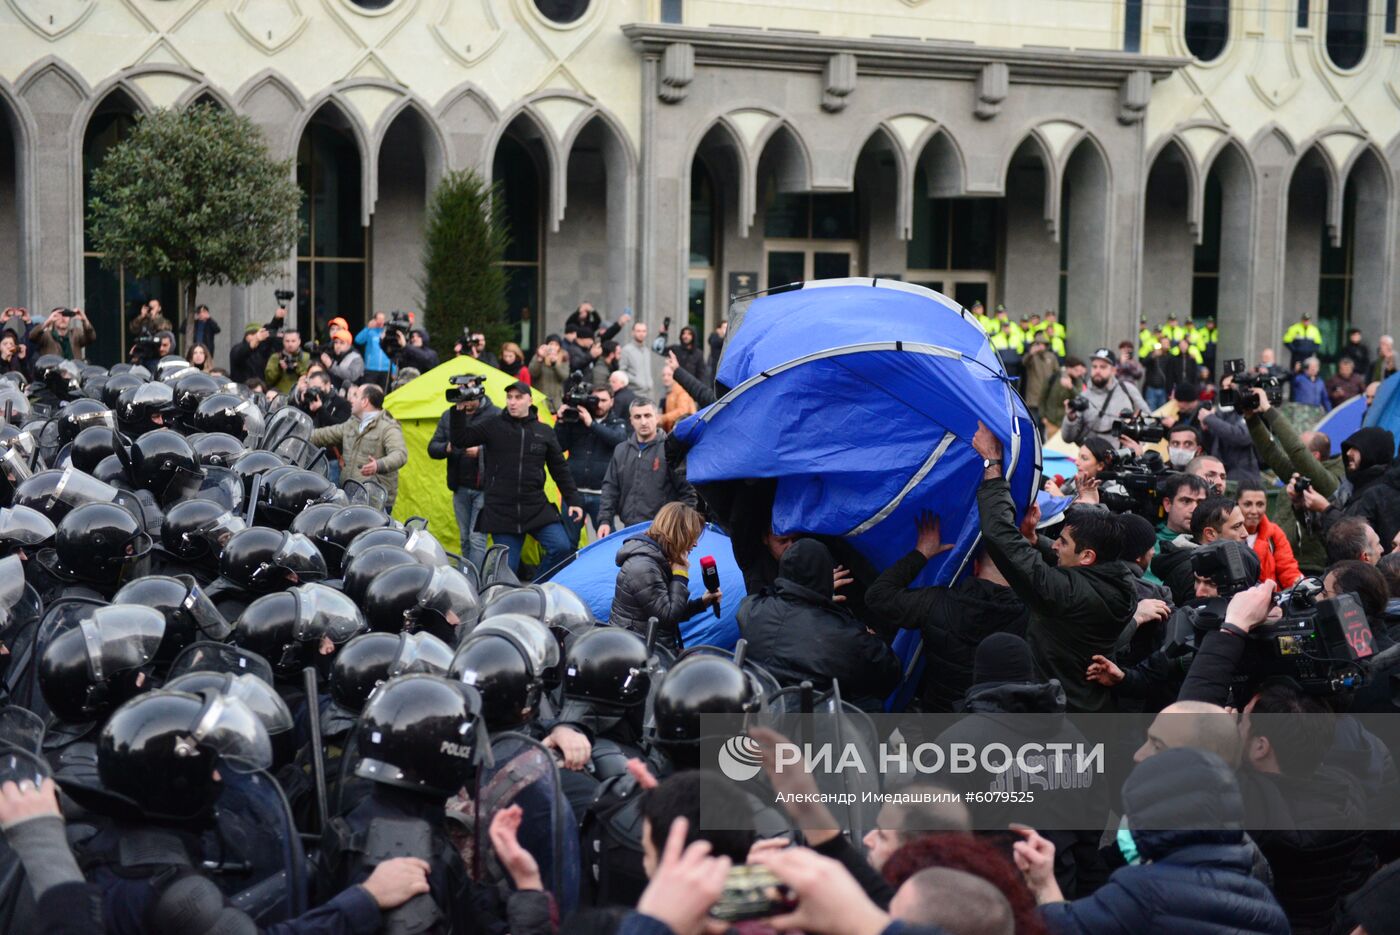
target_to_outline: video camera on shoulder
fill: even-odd
[[[454,404],[463,402],[478,401],[485,397],[485,377],[480,375],[473,375],[463,374],[450,377],[450,387],[445,391],[446,400],[450,403]]]
[[[1123,448],[1115,451],[1111,467],[1098,473],[1100,502],[1111,511],[1117,513],[1136,513],[1156,523],[1160,500],[1158,484],[1168,472],[1160,455],[1154,451],[1146,451],[1139,457],[1129,449]]]
[[[1160,418],[1144,413],[1134,413],[1133,409],[1125,408],[1120,411],[1118,419],[1113,422],[1112,430],[1115,435],[1128,437],[1140,443],[1149,444],[1160,442],[1166,437],[1166,429]]]
[[[1367,682],[1367,662],[1377,652],[1374,635],[1358,599],[1353,594],[1341,594],[1327,600],[1317,600],[1323,589],[1320,579],[1311,578],[1300,581],[1282,597],[1283,618],[1256,626],[1250,631],[1251,645],[1241,663],[1241,670],[1256,680],[1282,675],[1292,679],[1311,694],[1331,694],[1359,689]]]
[[[412,326],[408,313],[400,310],[393,310],[384,324],[384,331],[380,338],[380,347],[391,360],[397,360],[398,355],[407,343],[408,334]]]
[[[561,399],[563,407],[558,415],[559,421],[579,421],[578,409],[585,409],[595,418],[600,417],[599,400],[592,394],[592,386],[581,370],[576,370],[571,373],[562,390]]]
[[[1232,359],[1225,362],[1223,376],[1233,377],[1233,385],[1228,389],[1220,390],[1217,397],[1217,407],[1223,411],[1235,411],[1245,415],[1257,411],[1258,401],[1251,390],[1263,389],[1270,405],[1281,405],[1283,401],[1282,381],[1276,376],[1249,372],[1243,359]]]

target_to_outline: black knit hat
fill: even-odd
[[[1196,402],[1199,398],[1199,390],[1196,384],[1188,382],[1181,382],[1175,385],[1173,392],[1173,398],[1179,402]]]
[[[1118,517],[1123,530],[1124,542],[1122,555],[1129,561],[1135,560],[1145,554],[1156,543],[1156,530],[1150,521],[1135,513],[1123,513]]]
[[[1029,646],[1023,638],[1011,633],[994,633],[985,637],[978,644],[975,652],[973,684],[977,685],[1001,683],[1026,683],[1036,681]]]

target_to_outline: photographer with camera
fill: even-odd
[[[1116,377],[1117,357],[1109,348],[1099,348],[1092,356],[1090,362],[1090,382],[1081,395],[1065,403],[1061,436],[1065,441],[1076,443],[1095,435],[1116,445],[1120,433],[1114,430],[1114,423],[1121,418],[1120,412],[1125,409],[1135,413],[1146,413],[1149,408],[1135,385],[1121,381]]]
[[[1346,439],[1341,446],[1347,479],[1351,485],[1350,495],[1343,504],[1337,496],[1330,501],[1315,489],[1300,489],[1291,481],[1287,489],[1296,509],[1316,514],[1322,529],[1326,530],[1345,517],[1355,517],[1365,520],[1376,531],[1382,543],[1392,543],[1400,529],[1400,462],[1395,459],[1395,444],[1392,432],[1378,427],[1364,427]]]
[[[204,345],[211,357],[214,353],[216,336],[222,332],[218,322],[213,319],[208,305],[200,304],[192,315],[187,316],[183,326],[184,345],[187,349],[199,344]]]
[[[555,431],[561,448],[569,457],[570,470],[579,489],[580,498],[586,517],[591,519],[596,529],[612,519],[599,516],[604,480],[615,449],[627,439],[628,426],[615,409],[612,390],[605,386],[589,386],[576,372],[564,392],[564,398],[558,412]]]
[[[570,375],[569,357],[563,348],[560,336],[551,333],[542,345],[538,347],[529,364],[530,385],[546,396],[551,412],[556,411],[562,396],[564,386]]]
[[[502,369],[502,365],[495,354],[486,349],[486,338],[484,334],[477,332],[472,332],[469,327],[464,327],[461,336],[454,345],[454,354],[458,356],[470,356],[475,359],[494,368]],[[515,371],[506,371],[511,372],[512,376],[516,376]]]
[[[400,368],[414,368],[422,374],[438,366],[440,361],[437,353],[429,345],[430,338],[427,329],[421,326],[414,326],[409,330],[407,342],[401,349],[396,362]]]
[[[290,397],[293,405],[312,416],[316,428],[337,425],[346,421],[351,416],[351,408],[347,399],[338,393],[331,377],[326,370],[318,368],[308,373],[301,381]]]
[[[300,378],[307,373],[311,365],[311,356],[302,347],[301,334],[294,330],[285,330],[281,336],[281,350],[274,356],[270,356],[264,368],[263,378],[268,388],[283,394],[289,394],[296,386]]]
[[[1044,540],[1031,541],[1018,526],[1008,484],[1002,474],[1002,444],[980,421],[972,445],[984,461],[983,479],[978,491],[978,507],[987,553],[1015,593],[1031,609],[1027,633],[1039,678],[1058,678],[1065,689],[1069,711],[1113,711],[1114,703],[1108,690],[1081,678],[1093,655],[1111,652],[1137,604],[1133,575],[1121,560],[1124,527],[1115,515],[1099,507],[1074,507],[1067,515],[1063,528],[1053,545]]]
[[[1206,452],[1222,462],[1229,476],[1239,480],[1259,481],[1260,477],[1259,467],[1248,428],[1241,412],[1245,390],[1232,387],[1239,374],[1230,371],[1221,380],[1221,392],[1219,401],[1202,400],[1197,386],[1192,383],[1181,383],[1176,386],[1173,397],[1177,408],[1177,416],[1163,416],[1162,421],[1169,429],[1179,424],[1193,425],[1200,431]]]
[[[128,323],[128,334],[134,338],[145,336],[153,336],[162,331],[172,331],[172,324],[163,316],[161,302],[157,299],[151,298],[141,306],[139,313]]]
[[[381,311],[374,314],[367,325],[356,334],[353,342],[363,358],[365,366],[365,372],[362,378],[365,382],[377,385],[382,388],[387,385],[391,362],[382,345],[386,329],[386,314]]]
[[[270,333],[265,325],[250,322],[245,328],[242,341],[230,348],[230,379],[243,385],[248,379],[263,378],[271,345],[269,344]]]
[[[352,339],[348,330],[337,329],[332,332],[329,348],[323,349],[318,357],[320,362],[337,388],[344,390],[360,381],[365,374],[365,363],[361,355],[353,349]]]
[[[429,458],[447,460],[446,473],[447,487],[453,492],[453,507],[460,538],[460,555],[480,572],[484,563],[488,542],[486,532],[476,531],[477,522],[485,503],[486,469],[480,445],[463,448],[455,447],[452,442],[467,426],[499,417],[501,412],[486,395],[483,376],[465,374],[452,377],[446,396],[451,405],[441,416],[428,445]]]
[[[570,540],[558,510],[545,494],[546,468],[561,492],[570,521],[582,522],[584,514],[572,474],[553,430],[538,420],[529,385],[517,381],[506,388],[506,409],[500,416],[452,427],[451,445],[458,451],[480,446],[487,470],[484,505],[475,529],[491,534],[496,544],[507,545],[507,560],[512,572],[518,568],[525,535],[533,535],[545,551],[539,570],[552,568],[574,552],[576,544]]]
[[[33,346],[35,358],[50,354],[60,355],[66,359],[81,361],[85,359],[85,347],[96,340],[95,330],[82,309],[60,308],[53,309],[47,318],[28,332],[28,338]]]

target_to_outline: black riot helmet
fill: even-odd
[[[148,575],[127,583],[113,597],[113,604],[133,604],[151,608],[161,613],[166,621],[165,632],[157,656],[157,664],[169,664],[186,647],[197,641],[220,641],[228,639],[232,628],[193,578],[187,575],[174,576]]]
[[[366,592],[370,584],[383,573],[398,566],[418,564],[413,556],[399,546],[383,545],[361,551],[346,561],[342,569],[342,590],[363,608]]]
[[[469,634],[456,651],[449,672],[450,677],[476,689],[483,699],[483,716],[490,732],[518,729],[535,717],[544,683],[531,660],[531,649],[513,634],[493,631],[479,634]]]
[[[369,584],[364,597],[365,614],[371,629],[381,632],[416,631],[425,630],[454,645],[457,641],[458,628],[470,629],[476,622],[480,603],[475,589],[463,574],[447,566],[432,568],[416,563],[390,568]]]
[[[48,570],[63,580],[108,585],[117,584],[126,577],[138,574],[153,545],[151,538],[130,510],[114,503],[88,503],[74,509],[58,524],[52,549],[44,549],[37,558]]]
[[[46,381],[49,373],[59,366],[65,359],[59,354],[45,354],[40,356],[33,362],[33,372],[36,380]]]
[[[144,433],[131,444],[132,482],[139,488],[151,492],[162,505],[172,500],[193,496],[204,478],[193,449],[183,436],[169,428]]]
[[[37,669],[39,689],[51,711],[62,721],[74,724],[97,720],[133,696],[152,687],[151,673],[165,629],[165,619],[158,611],[136,605],[97,606],[89,615],[67,619],[45,644]]]
[[[127,802],[147,818],[187,822],[208,813],[221,790],[214,771],[251,772],[268,768],[273,762],[271,741],[259,718],[241,701],[230,696],[162,690],[148,693],[123,705],[109,718],[98,739],[97,772],[104,792]]]
[[[101,400],[109,409],[115,410],[122,394],[128,390],[141,386],[145,381],[140,377],[131,373],[115,373],[107,379],[102,391]]]
[[[322,580],[327,576],[325,561],[311,541],[303,535],[254,526],[235,533],[226,543],[220,558],[220,574],[241,589],[260,593],[281,590],[294,585]]]
[[[481,698],[475,690],[437,675],[418,673],[396,677],[378,688],[364,707],[356,736],[359,760],[354,773],[362,778],[444,800],[471,783],[478,757],[488,742],[483,734]]]
[[[399,526],[395,525],[365,530],[358,535],[347,545],[344,563],[360,551],[380,545],[394,545],[404,548],[421,563],[429,566],[448,565],[452,563],[445,550],[435,537],[425,529]]]
[[[206,499],[191,499],[172,505],[166,513],[161,531],[162,545],[166,552],[185,560],[196,561],[211,568],[216,565],[224,546],[232,536],[246,528],[245,522],[220,504]]]
[[[239,477],[244,486],[245,498],[251,496],[254,480],[275,470],[287,466],[286,461],[273,452],[258,450],[250,450],[235,459],[230,468],[235,475]]]
[[[399,675],[420,672],[445,676],[451,664],[454,651],[441,641],[428,633],[403,633],[395,634],[370,632],[355,637],[337,654],[331,670],[329,691],[333,701],[347,712],[358,715],[371,694],[379,685]]]
[[[32,406],[28,398],[23,392],[8,382],[0,382],[0,416],[8,412],[8,418],[0,420],[4,424],[12,426],[20,426],[29,421],[32,414]]]
[[[82,378],[81,365],[73,361],[60,359],[58,363],[44,368],[42,372],[42,380],[48,389],[60,400],[74,400],[80,398],[82,391]]]
[[[344,508],[341,504],[333,503],[317,503],[301,511],[291,522],[288,531],[302,534],[313,541],[320,548],[319,538],[326,524],[332,516]],[[322,548],[323,557],[325,552]]]
[[[212,670],[193,670],[171,678],[164,684],[163,689],[201,695],[211,694],[237,699],[256,715],[269,736],[273,751],[273,768],[292,761],[297,751],[293,717],[286,703],[270,683],[251,673],[238,674]]]
[[[297,468],[292,468],[273,477],[270,472],[264,479],[255,516],[258,523],[280,529],[287,529],[299,513],[309,506],[320,503],[345,502],[345,494],[321,474]]]
[[[192,419],[192,427],[199,432],[221,432],[229,434],[250,445],[256,444],[262,436],[265,424],[263,414],[255,402],[227,393],[217,393],[200,402]]]
[[[69,403],[63,408],[56,420],[58,436],[62,444],[71,444],[82,430],[93,427],[106,429],[110,438],[110,430],[116,428],[116,414],[99,400],[88,398],[82,398]]]
[[[279,678],[294,679],[306,665],[314,664],[327,675],[335,650],[366,630],[359,608],[342,593],[323,585],[308,584],[279,593],[265,595],[253,601],[240,616],[234,627],[234,641],[238,645],[268,659]]]
[[[639,707],[646,702],[651,685],[648,662],[649,653],[644,638],[623,627],[599,626],[578,636],[567,648],[563,669],[562,696],[566,702],[578,701],[614,709]]]
[[[56,533],[56,527],[46,516],[31,508],[22,505],[0,509],[0,556],[8,556],[22,550],[31,554],[51,543]]]
[[[325,523],[316,539],[333,575],[339,575],[344,563],[346,549],[360,534],[370,530],[388,527],[394,522],[384,511],[365,505],[352,505],[341,509]]]
[[[590,609],[573,591],[562,585],[550,582],[526,587],[502,589],[494,592],[488,601],[484,601],[480,617],[484,620],[502,614],[522,614],[545,624],[562,644],[573,634],[587,631],[597,624]]]
[[[69,451],[69,459],[72,466],[87,473],[95,473],[102,461],[116,452],[116,442],[114,432],[109,428],[98,425],[91,425],[82,429],[72,441]]]
[[[90,503],[112,503],[117,499],[118,489],[70,465],[66,468],[45,470],[23,480],[16,486],[13,501],[16,505],[31,506],[57,524],[77,506]]]
[[[729,657],[701,654],[680,659],[663,677],[652,700],[653,742],[674,755],[678,747],[688,747],[698,755],[698,744],[702,738],[700,716],[704,714],[749,714],[760,710],[764,701],[747,673]]]
[[[146,383],[122,392],[115,407],[118,424],[127,435],[136,436],[163,425],[166,417],[173,413],[173,393],[170,387],[160,383]]]
[[[242,442],[231,435],[221,432],[209,432],[189,436],[189,441],[200,464],[207,466],[230,467],[246,450]]]
[[[194,415],[199,405],[206,399],[220,392],[221,382],[210,374],[198,371],[194,371],[180,376],[173,384],[174,408],[182,419],[187,420]]]

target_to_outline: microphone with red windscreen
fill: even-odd
[[[707,592],[718,592],[720,588],[719,576],[715,560],[712,556],[705,556],[700,559],[700,564],[702,572],[702,579]],[[714,613],[717,618],[721,615],[720,603],[717,599],[712,606]]]

